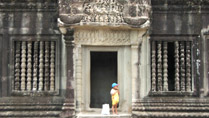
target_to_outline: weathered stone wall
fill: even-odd
[[[204,71],[201,67],[203,63],[202,62],[200,63],[203,53],[207,53],[206,50],[202,50],[201,49],[201,38],[197,38],[201,36],[201,30],[208,27],[209,23],[208,19],[209,2],[208,0],[201,0],[203,1],[195,0],[152,0],[152,24],[150,29],[151,33],[151,39],[157,40],[170,41],[180,40],[183,41],[192,41],[193,48],[192,49],[193,66],[192,66],[194,82],[195,92],[196,90],[198,95],[202,94],[200,92],[203,85],[203,74],[202,72]],[[200,49],[201,51],[199,54]]]
[[[159,34],[174,35],[199,35],[202,28],[206,28],[207,27],[209,23],[208,18],[209,2],[208,0],[201,0],[203,1],[195,0],[152,0],[152,8],[153,12],[152,17],[152,34],[161,35]]]
[[[0,5],[0,56],[1,54],[0,63],[0,97],[3,97],[10,96],[12,87],[12,79],[14,79],[14,54],[13,56],[14,48],[14,40],[34,41],[38,41],[45,40],[49,41],[53,39],[59,41],[60,38],[61,40],[61,36],[57,27],[58,7],[57,0],[5,0],[1,0]]]

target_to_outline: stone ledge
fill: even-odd
[[[165,5],[163,4],[172,5],[209,5],[209,1],[207,0],[165,0],[167,1],[163,0],[151,0],[152,5]]]
[[[161,105],[163,106],[158,107],[160,106],[153,107],[152,105],[152,107],[148,106],[136,107],[133,108],[133,111],[153,111],[160,112],[158,111],[167,112],[177,112],[175,111],[182,112],[203,112],[201,113],[209,112],[209,108],[207,107],[188,107],[190,106],[186,107],[178,106],[173,107],[175,106],[171,106],[167,107],[169,106],[165,106]]]
[[[207,118],[209,117],[209,113],[192,112],[133,112],[133,118]]]
[[[33,10],[38,11],[57,11],[58,6],[56,2],[55,3],[49,2],[27,2],[29,1],[21,2],[13,2],[9,1],[11,2],[1,2],[0,5],[0,11],[27,11],[25,10],[31,11],[35,11]]]
[[[3,118],[8,117],[35,117],[33,116],[38,117],[59,117],[60,111],[0,111],[0,117],[5,117]]]
[[[6,97],[0,98],[0,102],[1,106],[3,104],[12,104],[10,105],[15,104],[30,104],[28,105],[33,104],[31,105],[36,104],[59,104],[64,102],[64,98],[62,97],[55,97],[57,96],[49,97],[36,97],[32,96],[24,97],[16,97],[12,96],[14,97]]]
[[[131,114],[123,114],[121,113],[120,115],[120,113],[117,115],[112,115],[114,114],[106,115],[96,114],[92,114],[88,113],[90,114],[80,114],[76,115],[77,117],[78,118],[131,118]]]
[[[34,105],[28,106],[23,106],[25,105],[20,106],[14,105],[6,106],[8,105],[3,106],[0,106],[0,111],[61,111],[62,105],[63,104],[58,104],[60,105],[52,105],[54,106],[50,105],[42,105],[44,106],[40,105],[36,105],[32,106]]]

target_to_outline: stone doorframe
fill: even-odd
[[[140,93],[140,89],[146,85],[146,78],[143,79],[142,84],[140,81],[141,75],[138,74],[140,70],[139,65],[141,62],[139,58],[142,53],[140,55],[141,48],[148,44],[146,42],[148,38],[147,30],[149,28],[141,28],[111,27],[96,27],[90,26],[92,27],[82,26],[72,26],[68,28],[66,27],[60,27],[60,30],[64,35],[67,29],[73,29],[74,32],[73,37],[74,41],[73,42],[74,46],[73,53],[73,62],[74,78],[75,82],[71,83],[74,88],[75,97],[74,99],[76,114],[84,112],[92,111],[96,110],[90,108],[90,51],[114,51],[118,52],[118,82],[120,85],[121,94],[120,97],[120,105],[119,110],[125,113],[132,113],[132,104],[140,99],[141,96],[144,96],[144,92]],[[142,60],[146,59],[148,58],[144,56]],[[145,56],[147,52],[143,52],[143,56],[145,53]]]
[[[119,85],[120,93],[120,98],[121,104],[120,102],[119,110],[124,112],[128,112],[128,108],[129,110],[131,107],[131,95],[129,95],[131,92],[131,88],[130,90],[131,84],[131,75],[131,69],[129,65],[130,61],[131,61],[130,54],[130,46],[123,46],[119,47],[115,46],[114,47],[106,46],[107,47],[100,46],[102,47],[83,46],[82,49],[82,57],[86,58],[82,60],[82,65],[84,66],[82,69],[82,83],[86,83],[82,85],[82,88],[77,88],[79,92],[79,89],[82,89],[82,95],[81,102],[83,105],[84,106],[81,105],[82,112],[83,111],[91,111],[95,109],[90,108],[90,97],[91,93],[90,88],[91,87],[90,82],[91,77],[90,72],[91,68],[90,63],[91,59],[90,58],[90,53],[91,51],[106,52],[117,52],[117,63],[118,68],[117,72],[118,76],[117,79],[120,86]],[[112,85],[108,86],[111,90],[111,86]]]
[[[122,112],[131,113],[132,106],[132,102],[139,99],[139,72],[138,68],[139,60],[139,46],[142,41],[142,37],[143,37],[147,30],[148,29],[142,29],[138,30],[134,29],[106,28],[100,27],[74,27],[74,41],[75,45],[74,54],[74,63],[76,88],[75,92],[76,98],[76,108],[77,112],[85,112],[95,110],[90,107],[90,51],[114,51],[118,52],[118,82],[120,85],[121,94],[120,97],[120,106],[119,108]]]

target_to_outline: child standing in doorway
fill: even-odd
[[[113,114],[118,114],[117,111],[117,106],[119,102],[119,95],[120,93],[118,88],[118,84],[117,83],[113,83],[112,86],[111,92],[110,93],[112,97],[112,110]]]

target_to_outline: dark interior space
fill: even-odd
[[[112,83],[117,82],[117,52],[92,52],[90,53],[91,59],[91,99],[90,107],[93,108],[102,108],[102,104],[107,104],[107,102],[110,106],[111,108],[111,97],[110,92]]]
[[[175,56],[174,49],[174,43],[172,42],[168,42],[168,87],[169,91],[174,91],[175,89],[175,59],[174,54]]]

